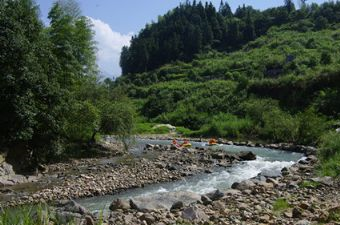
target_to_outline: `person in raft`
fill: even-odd
[[[191,143],[188,141],[190,140],[184,139],[184,141],[181,146],[182,147],[191,147]]]
[[[178,148],[180,147],[180,145],[175,138],[174,140],[173,138],[172,145],[173,145]]]
[[[208,144],[211,145],[216,145],[217,144],[217,140],[213,138],[209,140]]]

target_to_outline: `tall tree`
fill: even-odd
[[[224,4],[223,0],[221,0],[219,9],[219,13],[223,16],[227,18],[229,18],[233,17],[233,15],[230,5],[229,6],[228,2],[225,2]]]
[[[254,21],[253,20],[251,16],[249,10],[247,13],[245,24],[246,23],[245,27],[244,36],[245,41],[250,41],[254,40],[256,36],[255,31]]]
[[[288,12],[289,13],[293,12],[295,10],[295,6],[293,0],[285,0],[285,6]]]
[[[29,160],[33,164],[45,159],[55,151],[58,145],[57,143],[60,139],[60,129],[62,122],[61,112],[63,111],[63,90],[59,89],[59,85],[57,81],[57,69],[59,66],[57,61],[50,50],[50,43],[44,32],[42,23],[39,19],[38,8],[32,0],[2,0],[0,4],[0,93],[0,144],[2,148],[9,148],[8,159],[16,165],[24,160]]]
[[[96,76],[97,70],[95,52],[95,44],[93,40],[94,33],[91,28],[91,24],[87,18],[80,15],[80,11],[79,8],[74,0],[64,0],[55,2],[49,13],[49,18],[51,21],[51,26],[49,29],[49,34],[54,47],[53,49],[54,53],[58,59],[61,66],[62,80],[63,87],[72,87],[72,85],[80,81],[81,77],[88,76]]]

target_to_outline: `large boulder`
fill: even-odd
[[[3,162],[2,164],[1,162],[0,169],[0,177],[7,176],[15,175],[15,173],[13,169],[13,166],[5,162]]]
[[[147,212],[162,209],[166,209],[170,210],[173,205],[177,202],[181,201],[184,205],[188,205],[192,203],[196,202],[201,199],[201,196],[197,194],[190,192],[172,192],[168,193],[157,193],[145,196],[140,197],[136,197],[130,200],[130,205],[132,209],[143,212]]]

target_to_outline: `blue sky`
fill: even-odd
[[[128,45],[130,39],[133,34],[137,34],[146,24],[152,21],[157,21],[157,17],[164,14],[169,10],[177,6],[186,0],[78,0],[84,16],[88,16],[93,23],[96,34],[95,38],[97,42],[98,53],[97,54],[97,59],[99,67],[105,75],[110,77],[120,75],[119,58],[120,51],[123,45]],[[252,6],[257,9],[264,9],[284,4],[284,0],[242,0],[229,0],[228,2],[234,11],[238,5],[244,4]],[[36,0],[37,4],[40,5],[41,17],[45,24],[48,24],[47,14],[55,0]],[[325,0],[309,0],[308,3],[314,2],[319,3],[325,2]],[[215,6],[219,6],[220,0],[212,0]]]

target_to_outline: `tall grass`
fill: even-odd
[[[67,222],[66,220],[61,218],[47,205],[43,205],[39,204],[41,205],[36,205],[24,206],[16,208],[9,208],[0,210],[0,225],[52,225],[50,224],[57,225],[77,225],[74,218],[67,218]],[[104,220],[103,210],[101,211],[98,219],[95,225],[102,225]]]
[[[52,219],[51,217],[51,213],[48,207],[43,205],[39,205],[37,206],[25,206],[14,209],[2,209],[0,213],[0,225],[49,225],[50,220]]]

